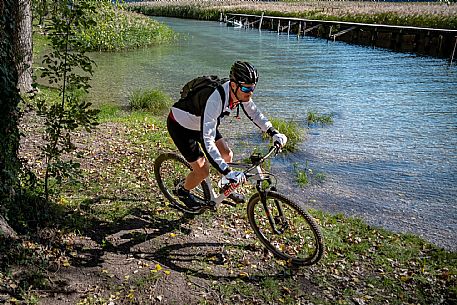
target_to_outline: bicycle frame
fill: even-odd
[[[258,157],[257,159],[253,160],[253,164],[243,163],[229,163],[228,165],[232,167],[240,169],[244,169],[244,173],[248,181],[253,184],[255,183],[257,191],[261,194],[264,205],[267,210],[266,204],[262,194],[261,185],[262,181],[268,180],[270,178],[265,177],[265,173],[261,166],[265,160],[269,158],[274,153],[278,153],[279,147],[274,146],[270,148],[268,153],[262,157]],[[212,185],[210,176],[206,177],[206,181],[210,191],[210,205],[216,208],[218,208],[222,201],[226,199],[234,190],[240,186],[240,184],[230,182],[222,186],[223,193],[217,194]],[[267,211],[268,215],[270,213]]]

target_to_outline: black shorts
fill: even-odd
[[[188,129],[182,126],[177,122],[174,119],[170,114],[167,119],[167,128],[170,135],[173,141],[182,155],[188,162],[192,162],[197,161],[200,157],[204,157],[204,153],[200,147],[203,143],[202,135],[201,131],[197,131]],[[215,142],[223,137],[222,136],[217,128]]]

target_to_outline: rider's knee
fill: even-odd
[[[210,170],[210,169],[207,163],[202,167],[198,168],[198,170],[194,171],[198,178],[202,179],[202,180],[209,176]]]
[[[206,161],[208,160],[201,158],[203,159],[198,160],[196,163],[192,165],[193,173],[199,178],[203,180],[204,179],[208,176],[209,176],[210,170],[209,162]]]

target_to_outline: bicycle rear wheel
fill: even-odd
[[[266,247],[270,251],[277,257],[287,261],[294,265],[311,265],[317,263],[323,255],[324,251],[324,244],[322,234],[316,222],[311,215],[296,203],[279,193],[272,191],[265,192],[265,203],[263,203],[259,192],[252,196],[248,204],[247,211],[249,221],[252,228],[259,239]]]
[[[170,202],[172,206],[185,213],[196,214],[202,212],[202,209],[198,210],[190,210],[184,203],[180,201],[176,194],[176,190],[179,183],[184,182],[187,175],[192,170],[190,164],[180,155],[171,152],[169,153],[163,153],[157,157],[154,163],[154,171],[157,184],[164,195]],[[205,180],[199,186],[192,190],[193,195],[206,202],[210,201],[210,190]]]

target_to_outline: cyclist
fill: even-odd
[[[232,171],[227,163],[232,161],[233,153],[220,133],[218,129],[221,119],[229,115],[235,107],[240,106],[249,119],[263,131],[268,133],[272,137],[274,142],[282,146],[286,145],[287,137],[283,134],[278,132],[271,123],[257,108],[251,98],[255,89],[258,79],[258,73],[256,69],[251,63],[243,61],[236,61],[232,66],[230,72],[230,79],[221,85],[218,89],[214,88],[209,97],[203,99],[181,99],[172,106],[167,121],[168,132],[180,152],[193,168],[183,183],[178,186],[177,193],[178,198],[189,208],[193,210],[199,209],[204,203],[189,192],[198,185],[209,175],[209,163],[229,180],[236,183],[243,183],[246,179],[243,172]],[[228,197],[237,203],[244,202],[244,195],[233,193]]]

